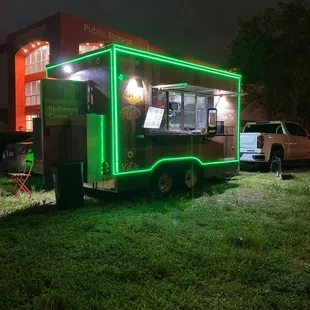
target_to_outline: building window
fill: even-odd
[[[40,80],[37,80],[33,81],[25,83],[25,88],[26,102],[26,106],[40,105]]]
[[[49,45],[44,45],[42,46],[37,48],[31,51],[26,57],[25,63],[26,65],[25,69],[25,73],[26,75],[35,73],[45,71],[45,67],[48,63],[49,65],[49,60],[50,50]]]
[[[79,54],[83,54],[88,52],[96,50],[103,47],[103,44],[99,43],[83,43],[85,44],[80,44],[79,47]]]
[[[39,114],[26,114],[26,131],[33,131],[33,120],[34,118],[38,118],[39,116]]]

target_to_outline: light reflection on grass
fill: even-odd
[[[282,182],[276,179],[274,174],[242,172],[227,182],[206,186],[203,195],[190,199],[178,195],[167,200],[151,200],[146,196],[98,203],[88,198],[84,208],[65,211],[44,212],[45,206],[37,207],[43,212],[33,212],[11,215],[20,209],[26,210],[31,205],[54,200],[54,193],[35,191],[31,199],[26,194],[16,199],[7,195],[9,185],[1,178],[0,260],[1,264],[0,291],[0,309],[7,309],[227,309],[309,309],[310,271],[310,173],[295,169],[291,173],[293,178]]]

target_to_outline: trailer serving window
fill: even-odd
[[[153,91],[152,107],[163,110],[163,116],[160,125],[157,129],[173,132],[188,131],[199,131],[207,126],[207,110],[214,107],[214,97],[198,95],[194,93],[192,93],[170,90],[172,91],[160,90],[157,91]]]

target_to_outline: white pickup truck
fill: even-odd
[[[303,127],[296,123],[291,122],[273,121],[268,122],[248,122],[240,135],[240,162],[264,162],[270,164],[274,160],[275,156],[279,157],[283,161],[296,161],[307,160],[310,165],[310,136]]]

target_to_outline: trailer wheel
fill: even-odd
[[[202,168],[195,164],[186,167],[186,168],[183,174],[183,187],[184,185],[186,189],[192,189],[198,186],[202,183],[203,177],[203,173]]]
[[[174,175],[170,170],[162,168],[155,171],[152,176],[150,184],[151,188],[151,191],[158,197],[168,196],[173,190],[175,186],[175,182],[176,182]]]

